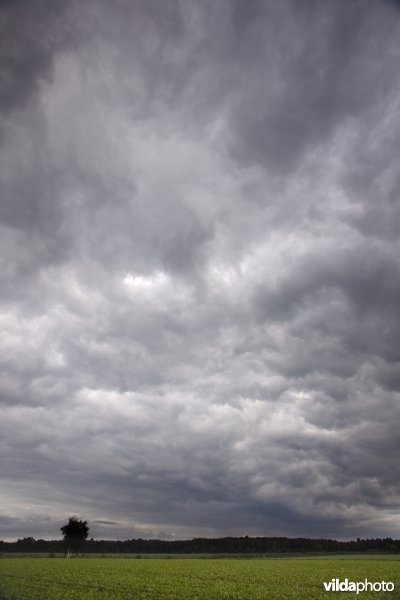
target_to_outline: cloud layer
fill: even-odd
[[[0,8],[2,33],[0,148],[0,326],[1,535],[5,540],[26,535],[54,538],[71,513],[89,519],[94,537],[185,537],[205,535],[397,536],[399,522],[400,260],[397,225],[400,221],[398,153],[400,148],[399,111],[400,12],[397,3],[373,1],[304,2],[259,0],[108,2],[3,2]]]

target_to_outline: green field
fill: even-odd
[[[140,560],[132,558],[10,558],[0,558],[0,599],[35,600],[48,600],[109,599],[122,600],[135,599],[142,600],[163,599],[176,600],[201,599],[216,600],[241,599],[245,600],[260,599],[307,599],[329,598],[332,594],[324,591],[323,582],[336,578],[362,582],[367,578],[370,582],[391,581],[395,586],[394,592],[365,592],[358,595],[350,592],[334,592],[332,598],[400,598],[400,561],[394,556],[381,557],[350,558],[338,557],[238,559],[234,558],[212,559],[186,558],[149,558]]]

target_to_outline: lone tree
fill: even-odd
[[[61,528],[64,538],[64,542],[67,548],[68,555],[73,552],[77,554],[87,538],[89,533],[89,529],[87,521],[79,520],[75,517],[70,517],[68,523]]]

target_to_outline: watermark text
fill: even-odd
[[[394,590],[394,583],[389,581],[387,582],[383,580],[378,582],[370,582],[367,578],[363,581],[351,581],[347,578],[340,580],[334,577],[331,581],[323,583],[326,592],[356,592],[356,594],[367,591],[377,592],[386,591],[390,592]]]

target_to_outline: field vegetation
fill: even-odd
[[[221,558],[217,560],[175,557],[138,559],[134,558],[79,557],[69,559],[59,557],[47,558],[11,558],[3,556],[0,560],[0,598],[18,600],[89,600],[93,599],[128,600],[184,600],[231,600],[268,599],[275,600],[296,599],[315,600],[329,596],[324,589],[323,582],[335,578],[362,581],[366,578],[371,581],[392,581],[395,585],[394,592],[368,592],[358,595],[351,593],[334,593],[335,598],[400,598],[400,560],[394,555],[376,558],[369,557],[355,558],[344,557],[282,558]]]

